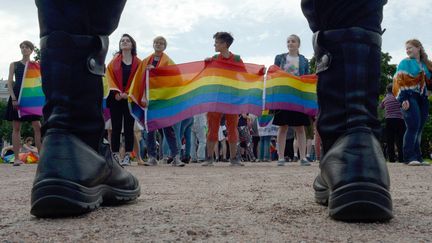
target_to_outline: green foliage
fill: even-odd
[[[309,61],[309,70],[310,74],[312,74],[316,73],[316,59],[314,55]]]
[[[392,58],[389,54],[390,53],[383,53],[382,51],[381,56],[381,71],[380,84],[379,88],[380,94],[385,94],[386,92],[386,86],[392,82],[393,75],[395,74],[397,65],[396,64],[392,64],[388,63],[390,62]]]
[[[35,46],[34,53],[35,53],[34,60],[35,61],[40,61],[41,53],[39,48]]]
[[[430,158],[430,153],[432,153],[432,121],[431,117],[432,113],[432,96],[429,96],[429,115],[425,124],[425,126],[422,133],[422,137],[421,148],[422,154],[424,158]]]
[[[7,107],[7,102],[0,102],[0,118],[1,116],[0,123],[0,139],[2,139],[11,143],[12,129],[12,122],[2,119],[5,115]],[[27,137],[33,137],[33,130],[30,122],[23,122],[21,126],[21,138],[25,139]]]

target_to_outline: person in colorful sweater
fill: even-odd
[[[428,97],[427,85],[431,80],[432,62],[428,58],[420,41],[415,39],[411,39],[406,42],[406,52],[408,57],[401,61],[397,68],[393,83],[393,93],[402,106],[402,111],[407,128],[404,137],[403,150],[405,162],[409,165],[430,165],[423,161],[420,149],[422,131],[428,115],[429,104]]]

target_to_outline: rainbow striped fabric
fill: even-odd
[[[317,80],[317,75],[306,75],[299,77],[285,72],[275,65],[271,65],[267,73],[265,100],[265,109],[272,110],[290,110],[304,113],[310,116],[316,116],[318,109],[316,90]]]
[[[289,110],[298,111],[313,116],[317,114],[316,82],[318,78],[314,75],[309,75],[298,77],[289,74],[283,71],[276,66],[271,66],[268,71],[266,80],[264,84],[264,66],[262,65],[227,62],[218,60],[207,62],[201,61],[162,67],[150,70],[146,87],[150,87],[148,91],[148,107],[144,108],[135,99],[130,99],[130,109],[133,117],[150,131],[169,126],[197,114],[208,112],[219,112],[227,114],[251,113],[261,117],[263,109],[268,110]],[[262,123],[270,122],[272,115],[262,117]],[[266,86],[264,94],[264,85]]]
[[[42,109],[45,103],[45,97],[42,88],[41,76],[39,63],[35,62],[27,62],[24,73],[20,92],[18,101],[19,105],[18,112],[19,117],[31,115],[35,115],[42,116]]]
[[[264,73],[264,66],[252,64],[236,63],[214,60],[208,62],[202,61],[163,67],[151,70],[149,77],[149,104],[147,114],[147,127],[149,131],[164,127],[170,126],[182,120],[204,112],[218,112],[229,114],[251,113],[260,115],[262,108],[263,77]]]

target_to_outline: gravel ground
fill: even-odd
[[[317,163],[310,167],[302,167],[297,164],[291,163],[284,167],[278,167],[274,163],[249,163],[243,168],[231,168],[225,162],[209,168],[194,164],[181,168],[174,168],[166,165],[155,167],[132,166],[127,168],[140,179],[143,195],[134,203],[119,207],[104,207],[84,216],[62,219],[38,219],[30,215],[29,210],[31,185],[37,165],[28,165],[17,167],[0,164],[0,242],[170,242],[175,241],[188,242],[192,241],[221,242],[392,242],[432,242],[432,183],[432,167],[409,167],[399,164],[389,164],[391,176],[395,218],[388,223],[376,223],[366,224],[337,222],[329,218],[326,208],[315,203],[313,197],[312,182],[319,169]]]

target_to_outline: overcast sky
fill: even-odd
[[[312,34],[301,11],[300,0],[154,0],[128,0],[118,28],[110,37],[110,49],[107,56],[107,62],[111,59],[113,54],[116,50],[120,36],[124,33],[132,35],[137,41],[139,57],[143,58],[152,52],[152,41],[155,36],[162,35],[168,39],[168,46],[166,52],[176,63],[180,63],[201,60],[214,54],[212,35],[218,31],[227,31],[233,33],[235,40],[230,51],[242,56],[245,62],[269,65],[273,64],[274,56],[280,53],[286,52],[286,37],[294,32],[302,38],[301,53],[310,59],[313,54],[311,42]],[[383,37],[383,52],[389,52],[393,58],[392,63],[397,63],[405,56],[404,43],[407,39],[416,38],[422,41],[427,53],[432,57],[432,5],[430,0],[390,0],[384,9],[384,15],[383,28],[387,29]],[[0,0],[0,67],[0,78],[7,79],[9,63],[21,59],[19,43],[24,40],[29,40],[39,46],[39,35],[37,15],[37,10],[33,0]]]

